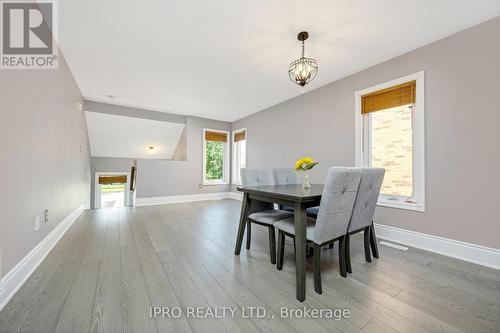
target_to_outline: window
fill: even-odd
[[[356,165],[364,167],[383,167],[386,171],[380,194],[378,205],[399,208],[421,211],[425,211],[424,146],[424,78],[423,71],[415,74],[360,91],[356,92]]]
[[[246,167],[246,151],[247,133],[246,129],[241,129],[233,132],[233,146],[232,148],[233,164],[232,180],[234,185],[241,185],[242,183],[240,172],[240,168]]]
[[[228,146],[229,132],[216,130],[204,129],[203,132],[203,185],[208,185],[229,184],[229,148]]]

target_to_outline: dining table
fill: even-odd
[[[306,208],[318,206],[319,207],[324,185],[312,184],[310,188],[306,189],[300,184],[288,184],[286,185],[275,185],[245,186],[237,187],[237,190],[243,193],[243,197],[234,255],[239,255],[240,253],[249,213],[250,204],[254,200],[286,206],[293,207],[294,211],[295,238],[296,246],[296,253],[295,257],[296,265],[296,298],[301,302],[305,301],[306,293],[306,223],[307,221]]]

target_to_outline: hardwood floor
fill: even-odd
[[[293,244],[287,239],[283,271],[279,271],[269,262],[267,228],[253,227],[251,250],[242,249],[241,256],[234,256],[233,252],[239,216],[240,202],[233,200],[220,200],[155,206],[87,211],[80,217],[0,314],[0,332],[268,332],[500,332],[500,272],[490,269],[419,250],[411,249],[405,252],[379,245],[380,259],[367,263],[364,258],[362,233],[351,238],[352,272],[346,280],[338,275],[337,248],[322,250],[322,269],[323,295],[313,292],[312,257],[308,258],[307,299],[302,304],[295,299],[295,274],[293,262]],[[187,309],[193,307],[216,309],[228,308],[235,309],[234,316],[228,315],[223,318],[194,318],[183,313],[178,319],[150,318],[150,306]],[[282,307],[297,309],[349,309],[350,316],[341,320],[280,317]],[[271,317],[248,317],[249,307],[263,307]]]

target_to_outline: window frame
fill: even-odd
[[[232,165],[232,184],[235,185],[241,186],[243,182],[239,181],[238,181],[237,177],[239,173],[239,170],[237,170],[236,155],[236,151],[235,153],[236,147],[236,143],[234,140],[235,135],[244,131],[245,133],[245,143],[246,147],[245,152],[245,166],[248,160],[248,144],[247,146],[248,138],[248,131],[246,127],[242,128],[235,130],[233,130],[231,136],[231,143]]]
[[[379,206],[411,210],[423,212],[426,212],[425,201],[425,124],[424,71],[420,71],[388,82],[383,83],[361,90],[355,92],[355,165],[358,167],[367,167],[370,165],[369,150],[364,148],[369,146],[370,136],[365,134],[370,130],[369,124],[370,122],[369,115],[365,117],[361,113],[361,97],[364,95],[410,81],[416,81],[416,88],[415,103],[412,107],[412,122],[413,126],[412,137],[413,147],[412,151],[413,163],[413,195],[408,199],[403,201],[399,196],[380,195],[377,204]]]
[[[230,185],[230,149],[231,135],[230,131],[218,130],[217,129],[203,128],[202,139],[202,155],[202,186],[223,185]],[[227,136],[227,141],[224,146],[223,151],[223,178],[219,180],[206,180],[206,161],[207,163],[206,154],[206,132],[212,132],[225,133]]]

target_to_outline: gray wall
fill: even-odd
[[[134,163],[134,159],[122,158],[95,157],[92,157],[91,161],[92,165],[92,172],[130,172],[132,167]]]
[[[355,157],[354,136],[354,91],[420,71],[425,71],[426,155],[426,213],[382,207],[377,208],[375,221],[382,224],[500,249],[500,218],[498,212],[498,188],[500,184],[500,151],[498,147],[500,140],[500,112],[497,101],[500,88],[500,45],[498,39],[500,28],[500,17],[487,22],[363,71],[245,118],[232,124],[233,129],[248,127],[248,166],[291,166],[297,158],[306,155],[315,157],[322,163],[311,172],[312,182],[322,183],[328,167],[335,165],[353,166]]]
[[[118,115],[139,118],[162,121],[169,122],[180,123],[184,124],[186,121],[186,116],[169,113],[153,111],[139,108],[125,106],[92,101],[86,100],[84,108],[87,111]]]
[[[182,133],[175,151],[173,155],[172,159],[178,161],[183,161],[187,160],[187,129],[185,126],[182,132]]]
[[[59,70],[0,70],[0,149],[1,155],[0,172],[2,176],[2,189],[0,199],[2,215],[0,219],[0,250],[3,256],[3,275],[7,272],[27,254],[73,210],[90,197],[90,160],[86,124],[83,112],[78,109],[77,103],[83,103],[80,91],[60,52]],[[41,223],[41,229],[37,232],[33,231],[35,216],[42,215],[45,208],[49,209],[49,223]]]
[[[183,153],[185,160],[155,160],[151,159],[137,160],[137,198],[141,198],[165,196],[192,194],[215,192],[226,192],[230,190],[229,185],[215,185],[199,187],[202,181],[202,146],[203,128],[226,130],[231,131],[231,123],[188,116],[186,118],[186,126],[181,139],[185,153]],[[115,158],[92,157],[92,168],[93,172],[98,171],[103,172],[130,171],[130,167],[133,165],[133,159]]]
[[[231,130],[231,123],[188,116],[186,126],[187,161],[155,160],[137,160],[137,167],[138,172],[137,183],[137,198],[192,194],[215,192],[225,192],[230,190],[230,185],[215,185],[199,187],[202,181],[202,164],[203,158],[202,154],[203,136],[203,128],[223,130]]]

